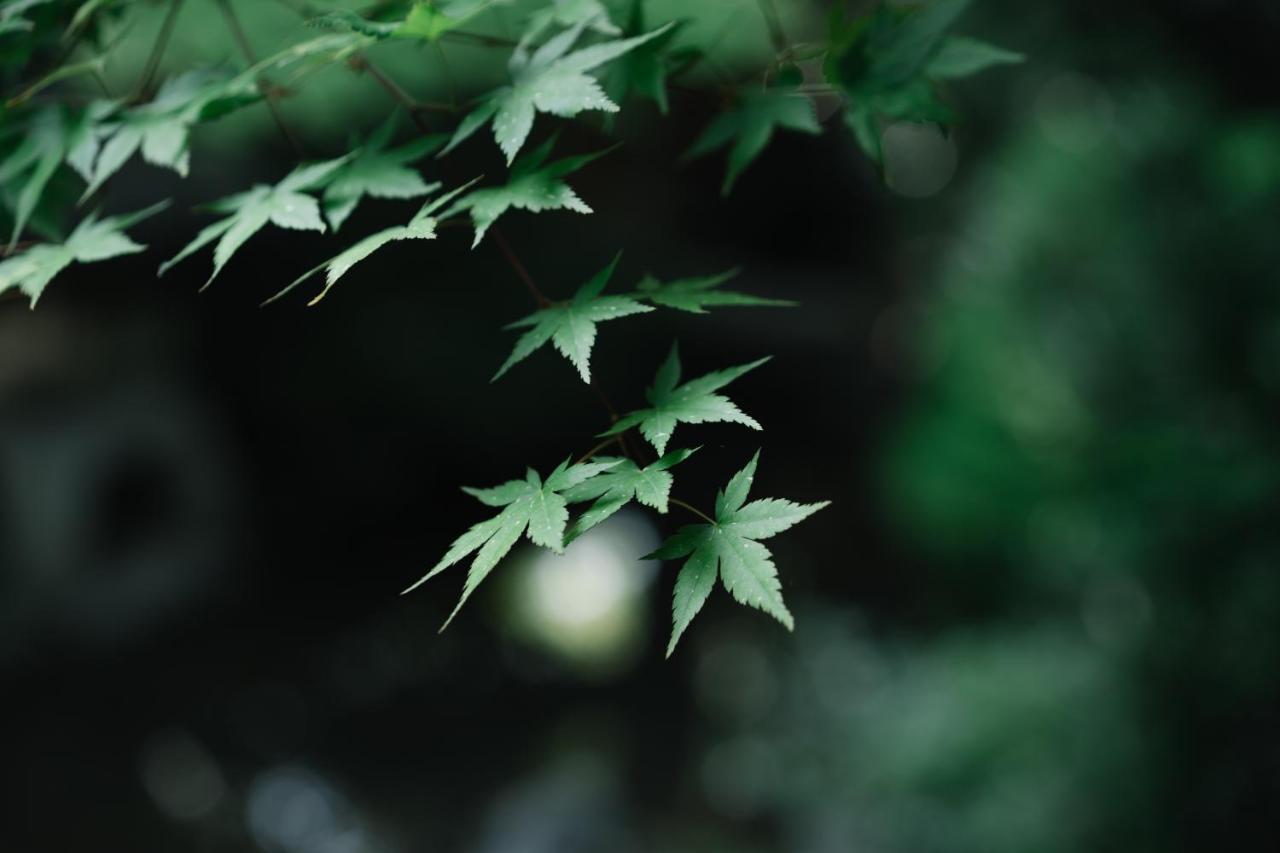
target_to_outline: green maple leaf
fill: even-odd
[[[566,536],[566,543],[571,542],[583,533],[607,519],[633,500],[666,514],[674,478],[668,470],[683,461],[695,452],[696,448],[673,451],[643,468],[628,458],[597,457],[594,461],[613,464],[609,469],[565,491],[564,496],[569,503],[594,501],[593,505],[578,518]]]
[[[492,379],[497,380],[515,364],[523,360],[550,341],[577,369],[584,382],[590,383],[589,359],[596,335],[596,324],[635,314],[650,312],[652,308],[625,296],[600,296],[601,292],[610,278],[620,257],[619,253],[609,265],[579,288],[570,301],[552,305],[510,324],[506,328],[529,328],[517,341],[511,353]]]
[[[648,275],[637,284],[638,295],[657,305],[695,313],[705,313],[708,306],[766,306],[789,307],[797,304],[791,301],[759,297],[732,291],[719,290],[719,286],[739,274],[739,270],[734,269],[710,276],[681,279],[665,283]]]
[[[417,171],[405,166],[439,149],[444,140],[443,135],[433,135],[420,138],[394,149],[386,150],[386,146],[394,132],[397,122],[394,114],[359,147],[354,157],[335,171],[324,192],[324,212],[333,230],[337,231],[350,215],[364,195],[386,199],[406,199],[428,194],[440,185],[426,183]]]
[[[308,304],[313,306],[326,296],[337,281],[356,264],[391,242],[406,240],[435,239],[438,220],[433,214],[472,184],[469,183],[425,204],[406,225],[389,227],[366,237],[332,258],[318,265],[302,275],[264,304],[275,302],[322,269],[326,271],[326,282],[324,288]],[[439,184],[427,185],[427,192],[435,191]]]
[[[693,159],[732,143],[721,193],[728,195],[737,179],[745,169],[766,147],[776,129],[781,128],[814,135],[821,133],[810,98],[789,90],[772,89],[744,91],[735,106],[712,121],[685,154],[685,159]]]
[[[1005,49],[980,40],[963,36],[952,36],[945,40],[929,61],[925,69],[926,75],[934,79],[960,79],[999,65],[1021,63],[1026,59],[1023,54]]]
[[[666,654],[671,656],[681,636],[708,598],[718,575],[726,590],[739,603],[759,609],[775,618],[789,630],[793,628],[793,619],[782,598],[780,582],[769,551],[760,541],[782,532],[828,505],[827,501],[807,505],[779,499],[760,499],[745,504],[760,456],[758,451],[746,467],[732,478],[724,490],[717,495],[713,523],[686,526],[646,558],[667,560],[688,557],[676,580],[673,596],[673,630]]]
[[[104,105],[96,104],[80,112],[65,110],[57,106],[50,106],[35,113],[22,132],[19,142],[0,163],[0,185],[13,200],[6,199],[14,211],[14,223],[9,242],[10,252],[17,242],[38,205],[47,186],[60,165],[86,138],[94,121],[103,114]]]
[[[846,20],[838,7],[833,13],[829,35],[830,47],[823,68],[828,82],[844,90],[851,99],[844,118],[860,147],[878,164],[883,160],[880,137],[880,122],[896,120],[949,124],[955,121],[955,113],[938,97],[937,81],[966,77],[992,66],[1023,61],[1022,55],[973,39],[948,35],[948,31],[969,4],[969,0],[936,0],[903,9],[881,4],[863,16]]]
[[[15,287],[27,295],[33,308],[52,279],[73,263],[90,263],[142,251],[145,247],[135,242],[123,231],[127,228],[164,208],[169,202],[163,202],[133,214],[100,219],[93,214],[85,218],[61,244],[42,244],[34,246],[21,253],[0,261],[0,294]]]
[[[405,17],[396,21],[384,21],[372,20],[350,10],[337,10],[307,20],[307,24],[314,27],[354,33],[382,40],[392,38],[435,42],[446,33],[468,21],[492,5],[510,0],[419,0],[411,5]]]
[[[526,63],[529,58],[528,50],[545,32],[554,27],[569,29],[576,27],[588,28],[603,35],[616,36],[622,31],[610,20],[608,11],[600,0],[550,0],[543,8],[531,14],[526,23],[525,29],[514,51],[517,63]]]
[[[688,67],[700,58],[704,52],[694,47],[673,48],[673,43],[679,31],[688,21],[674,21],[666,32],[620,57],[610,65],[604,76],[605,91],[614,101],[620,103],[631,93],[654,101],[663,115],[667,114],[669,107],[666,81],[669,76]],[[642,0],[633,0],[629,20],[623,33],[629,37],[646,33]]]
[[[120,112],[115,112],[115,102],[99,102],[103,114],[85,137],[68,156],[68,161],[87,182],[82,199],[92,194],[138,151],[149,164],[171,169],[185,178],[189,169],[189,134],[195,124],[217,118],[236,108],[260,100],[261,94],[251,80],[205,69],[188,72],[165,81],[151,102]]]
[[[607,151],[569,157],[544,165],[555,142],[554,136],[534,150],[520,157],[512,167],[508,183],[503,186],[477,190],[462,198],[445,214],[445,218],[462,211],[469,211],[475,230],[472,247],[477,246],[494,222],[512,208],[524,210],[535,213],[551,210],[567,210],[584,214],[592,213],[592,209],[562,180],[564,176],[578,170]]]
[[[53,0],[13,0],[0,5],[0,35],[21,32],[30,32],[35,26],[34,22],[21,16],[27,12],[37,6],[49,4]]]
[[[677,423],[695,424],[719,422],[736,423],[758,430],[763,429],[755,419],[745,414],[728,398],[714,392],[768,361],[768,357],[746,364],[711,373],[678,386],[681,370],[677,346],[673,345],[672,350],[657,372],[654,383],[645,393],[651,407],[632,412],[619,419],[603,436],[616,435],[638,426],[640,433],[663,455]]]
[[[304,192],[321,188],[352,155],[348,156],[318,163],[301,165],[274,186],[258,185],[249,190],[212,203],[209,208],[215,212],[229,214],[226,218],[206,227],[176,255],[161,265],[157,275],[162,275],[172,266],[216,240],[213,270],[204,287],[208,286],[238,249],[268,222],[286,229],[325,231],[317,200]]]
[[[510,164],[529,136],[536,113],[541,112],[561,117],[573,117],[584,111],[616,112],[619,108],[605,93],[597,80],[588,73],[665,32],[665,27],[637,37],[603,42],[569,52],[585,27],[584,22],[551,38],[524,60],[519,52],[513,56],[513,83],[488,95],[480,106],[463,119],[442,155],[447,153],[491,121],[495,139]]]
[[[446,33],[465,23],[500,0],[443,0],[439,2],[432,0],[421,0],[413,5],[404,21],[394,27],[392,35],[396,37],[417,39],[432,42],[436,41]]]
[[[591,462],[572,465],[566,460],[543,481],[534,470],[528,469],[525,480],[514,480],[490,489],[463,489],[489,507],[502,507],[502,511],[493,518],[475,525],[455,541],[437,564],[420,579],[403,592],[407,593],[476,551],[460,599],[441,629],[446,628],[478,586],[524,534],[535,544],[559,553],[563,552],[568,517],[567,502],[562,493],[610,468],[613,462]]]

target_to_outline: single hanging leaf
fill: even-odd
[[[947,126],[955,121],[955,113],[938,97],[937,82],[968,76],[991,66],[1022,61],[1021,55],[978,41],[948,34],[951,27],[969,4],[969,0],[934,0],[906,8],[880,4],[862,16],[846,20],[839,10],[832,15],[824,74],[828,82],[849,96],[844,119],[859,146],[877,165],[882,162],[880,123],[894,121],[929,122]]]
[[[711,276],[681,279],[665,283],[648,275],[637,284],[637,295],[657,305],[695,313],[705,313],[708,306],[765,306],[788,307],[796,305],[793,301],[758,297],[736,292],[717,289],[720,285],[737,276],[739,271],[734,269]]]
[[[512,167],[508,183],[504,186],[477,190],[460,199],[442,218],[447,218],[458,212],[469,211],[475,230],[472,249],[478,245],[491,225],[511,208],[537,213],[549,210],[567,210],[584,214],[592,213],[592,209],[561,179],[607,152],[569,157],[544,165],[555,142],[553,137],[536,149],[518,159]]]
[[[714,392],[768,361],[768,357],[743,365],[708,374],[678,386],[681,370],[677,346],[673,345],[672,351],[656,373],[654,385],[645,392],[651,407],[629,413],[618,420],[603,436],[617,435],[635,426],[659,453],[663,455],[676,425],[681,422],[692,424],[719,422],[736,423],[758,430],[763,429],[757,421],[744,413],[729,399]]]
[[[73,263],[90,263],[142,251],[145,247],[135,242],[125,233],[125,229],[166,207],[169,202],[163,202],[142,211],[127,215],[99,219],[92,213],[80,223],[62,244],[38,244],[21,253],[0,261],[0,293],[16,287],[28,296],[33,309],[51,280]]]
[[[743,93],[735,107],[714,119],[685,154],[685,159],[693,159],[732,143],[721,194],[728,195],[741,173],[766,147],[776,129],[780,128],[815,135],[821,132],[811,101],[808,97],[793,91],[778,89],[750,90]]]
[[[571,504],[587,501],[596,501],[576,521],[566,536],[566,543],[571,542],[583,533],[604,521],[633,500],[665,514],[674,478],[669,469],[691,456],[697,449],[681,449],[667,454],[643,469],[628,458],[597,457],[594,461],[614,463],[611,468],[564,492],[565,499]]]
[[[305,273],[264,304],[275,302],[322,269],[326,271],[326,281],[324,289],[307,304],[313,306],[323,298],[340,278],[356,264],[389,243],[404,240],[435,239],[438,222],[433,213],[475,182],[471,182],[425,204],[406,225],[387,228],[366,237],[342,252]],[[439,185],[430,185],[427,191],[433,191]]]
[[[424,576],[403,592],[408,593],[446,569],[475,552],[461,598],[440,630],[446,628],[478,586],[524,534],[536,544],[559,553],[563,552],[565,532],[568,520],[567,502],[562,493],[610,468],[614,462],[591,462],[572,465],[566,459],[543,481],[533,469],[528,470],[524,480],[514,480],[490,489],[463,489],[489,507],[502,507],[502,511],[495,517],[475,525],[454,542],[440,561]]]
[[[489,95],[460,125],[442,154],[446,154],[491,120],[496,141],[511,164],[529,136],[536,113],[541,112],[565,118],[590,110],[616,112],[619,108],[606,95],[597,80],[588,73],[663,33],[670,25],[638,37],[604,42],[569,52],[586,25],[580,22],[572,28],[553,37],[525,59],[518,51],[513,57],[513,83]]]
[[[793,619],[782,598],[780,582],[769,551],[760,541],[785,531],[830,503],[801,504],[779,499],[763,499],[745,503],[753,480],[759,456],[759,451],[745,468],[734,476],[727,487],[717,495],[714,523],[686,526],[646,558],[667,560],[688,557],[677,578],[673,598],[673,630],[667,651],[669,658],[680,638],[711,592],[717,573],[726,590],[739,603],[762,610],[791,630]]]
[[[405,199],[425,195],[438,188],[439,184],[427,184],[415,170],[407,168],[405,164],[414,162],[437,150],[444,142],[443,135],[433,135],[420,138],[392,150],[385,150],[397,124],[394,113],[357,151],[354,157],[335,171],[324,192],[324,212],[332,229],[337,232],[364,195],[386,199]]]
[[[206,227],[176,255],[161,265],[157,274],[162,275],[172,266],[216,240],[213,270],[204,287],[209,285],[233,255],[247,240],[268,223],[287,229],[325,231],[317,200],[305,192],[321,188],[330,180],[334,172],[351,158],[349,154],[343,157],[319,163],[300,165],[275,186],[258,185],[245,192],[222,199],[208,206],[216,212],[230,214],[225,218]]]
[[[517,341],[512,352],[492,379],[497,379],[515,365],[549,342],[574,365],[584,382],[590,383],[589,361],[598,323],[654,310],[626,296],[600,296],[601,292],[610,278],[619,259],[620,253],[606,268],[580,287],[569,302],[552,305],[511,324],[505,328],[530,328]]]

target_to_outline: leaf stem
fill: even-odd
[[[621,436],[612,436],[596,445],[589,450],[577,459],[573,464],[577,465],[594,457],[601,451],[613,444],[621,444]]]
[[[513,250],[500,228],[495,225],[489,231],[507,262],[529,291],[539,308],[549,307],[552,303],[538,287],[523,264]]]
[[[134,99],[140,99],[151,87],[157,74],[160,62],[171,38],[179,12],[183,4],[183,0],[171,0],[166,16],[163,21],[134,92]]]
[[[257,59],[241,23],[232,5],[231,0],[215,0],[232,35],[246,61],[251,65],[256,65]],[[258,79],[258,86],[263,95],[272,118],[280,132],[300,159],[305,159],[301,144],[285,123],[275,102],[275,95],[264,80]]]
[[[451,113],[457,112],[456,106],[447,103],[419,101],[402,88],[397,82],[363,56],[356,56],[348,60],[348,66],[358,72],[366,72],[406,110],[419,128],[425,132],[429,130],[418,114],[424,111]]]
[[[686,510],[696,515],[710,524],[715,525],[716,521],[709,516],[690,504],[674,497],[669,497],[669,502]]]

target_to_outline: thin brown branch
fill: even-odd
[[[175,27],[178,15],[183,4],[183,0],[171,0],[167,13],[163,21],[134,92],[134,99],[141,99],[152,86],[164,53],[168,45]]]
[[[230,0],[216,0],[227,26],[246,61],[251,65],[257,64],[256,55]],[[300,159],[305,157],[301,144],[284,121],[275,100],[275,94],[266,81],[259,78],[258,85],[274,122],[282,135]]]
[[[620,446],[620,436],[612,436],[596,445],[579,457],[573,464],[580,464],[596,456],[599,452],[612,445],[617,444]]]
[[[678,506],[696,515],[710,524],[715,525],[715,520],[692,505],[674,497],[670,497],[669,502],[674,505]]]
[[[539,308],[544,308],[553,304],[538,287],[523,264],[514,252],[501,229],[494,225],[489,232],[506,260],[518,277],[529,291]]]
[[[422,119],[420,113],[425,111],[449,113],[457,113],[457,106],[448,103],[420,101],[408,93],[393,79],[364,56],[355,56],[348,60],[348,66],[359,73],[367,73],[398,103],[403,106],[417,126],[424,132],[431,130]]]

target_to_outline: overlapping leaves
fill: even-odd
[[[236,251],[251,237],[269,223],[285,229],[325,231],[325,226],[317,199],[305,193],[321,188],[352,155],[318,163],[300,165],[276,185],[257,185],[249,190],[220,200],[209,205],[212,211],[229,215],[203,229],[196,238],[159,268],[158,274],[163,275],[169,268],[215,241],[213,270],[205,286],[212,282]]]
[[[592,209],[562,180],[564,176],[578,170],[601,155],[600,153],[572,156],[546,164],[555,140],[552,138],[517,160],[512,168],[506,185],[476,190],[458,200],[445,216],[468,211],[474,227],[473,248],[478,245],[494,222],[512,208],[536,213],[551,210],[567,210],[584,214],[592,213]]]
[[[383,229],[362,239],[355,244],[300,276],[268,302],[274,302],[323,269],[326,273],[325,287],[307,304],[314,305],[325,296],[341,277],[347,273],[353,266],[388,244],[397,241],[434,239],[437,235],[438,219],[433,214],[467,188],[469,184],[425,203],[407,224]],[[426,185],[426,191],[431,192],[438,188],[438,184]]]
[[[393,115],[358,148],[354,156],[335,171],[327,184],[323,197],[324,213],[334,231],[338,230],[354,210],[363,196],[387,199],[408,199],[428,194],[440,185],[426,183],[419,173],[405,165],[421,159],[439,148],[445,142],[442,135],[423,136],[394,149],[386,149],[398,121]]]
[[[189,133],[195,124],[216,118],[236,108],[258,100],[260,95],[256,86],[242,75],[236,76],[214,70],[205,69],[188,72],[166,80],[151,102],[123,110],[113,102],[98,102],[100,116],[68,156],[68,161],[88,183],[83,196],[92,194],[137,152],[150,164],[170,169],[185,177],[189,169]]]
[[[503,508],[496,516],[473,526],[453,543],[444,556],[429,572],[404,592],[408,592],[475,552],[460,599],[441,630],[449,624],[478,586],[524,534],[535,544],[559,553],[564,549],[568,514],[565,492],[614,466],[615,462],[589,462],[572,465],[566,460],[544,480],[533,469],[529,469],[524,480],[514,480],[489,489],[463,489],[488,507]]]
[[[575,522],[566,536],[567,543],[606,520],[634,500],[661,513],[666,513],[674,479],[669,469],[689,458],[696,450],[682,449],[667,454],[649,465],[642,467],[629,458],[595,457],[596,462],[613,464],[609,469],[565,491],[564,496],[570,503],[595,501]]]
[[[125,229],[162,209],[168,203],[161,203],[142,211],[127,215],[99,219],[92,213],[78,225],[64,242],[36,245],[18,254],[0,261],[0,293],[16,288],[29,297],[33,309],[50,281],[73,263],[90,263],[141,251],[146,247],[135,242],[125,233]]]

